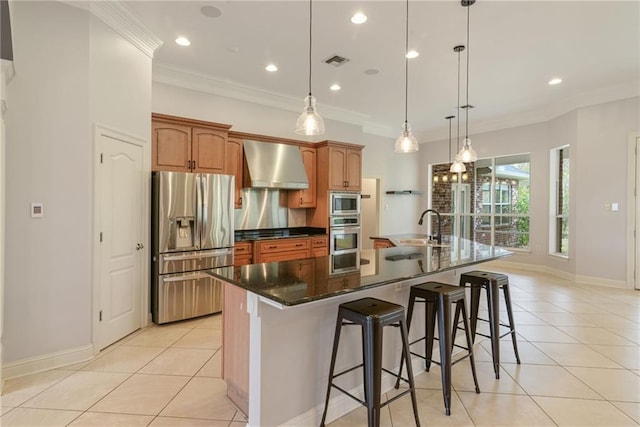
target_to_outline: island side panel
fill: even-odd
[[[285,426],[318,425],[321,418],[328,377],[329,366],[337,313],[338,304],[364,297],[373,297],[403,305],[408,302],[409,286],[405,284],[393,284],[303,305],[280,309],[260,302],[259,316],[252,320],[259,321],[261,327],[259,396],[251,396],[260,399],[260,416],[249,420],[249,426]],[[336,371],[362,363],[362,340],[360,327],[345,327],[342,331],[338,358],[336,362]],[[401,344],[397,328],[386,328],[384,334],[383,366],[396,370],[399,365]],[[334,389],[332,393],[327,422],[331,421],[358,407],[356,402],[346,398]],[[362,370],[358,369],[341,377],[340,384],[358,394],[362,394]],[[411,337],[417,337],[424,333],[423,323],[424,311],[419,305],[414,314],[417,321],[412,327]],[[390,376],[388,381],[384,381],[383,388],[392,389],[393,382]],[[435,275],[425,280],[442,280],[444,275]],[[252,357],[257,356],[257,352],[252,348]],[[416,344],[416,350],[423,350]]]
[[[249,401],[249,350],[250,317],[247,311],[247,291],[239,287],[225,283],[224,288],[223,327],[223,377],[227,385],[227,395],[245,415],[248,415]]]

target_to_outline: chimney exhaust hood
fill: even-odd
[[[278,143],[270,143],[248,140],[244,140],[244,151],[247,163],[252,188],[306,189],[309,187],[309,183],[304,166],[301,153],[298,146]]]

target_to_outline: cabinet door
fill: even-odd
[[[192,159],[194,163],[193,168],[193,172],[210,173],[215,173],[219,174],[224,173],[225,161],[225,148],[227,140],[227,132],[204,128],[193,128],[192,133]]]
[[[152,122],[152,146],[152,171],[177,171],[190,172],[191,148],[191,127],[157,122]]]
[[[229,138],[226,145],[225,173],[231,175],[235,176],[235,208],[242,208],[242,196],[243,174],[243,144],[241,139],[233,138]]]
[[[346,149],[338,147],[329,147],[329,190],[343,190],[346,186],[346,179],[345,172],[347,164],[347,158]]]
[[[361,151],[348,149],[346,152],[346,173],[347,189],[353,191],[361,191]]]
[[[304,166],[309,182],[309,188],[305,190],[289,191],[288,199],[289,199],[288,208],[307,208],[316,206],[316,149],[311,147],[301,147],[300,149]]]

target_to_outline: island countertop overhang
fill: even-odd
[[[280,308],[290,307],[391,284],[406,283],[410,285],[424,282],[426,277],[435,274],[493,260],[511,255],[510,251],[463,239],[453,238],[447,247],[417,246],[400,246],[386,249],[366,250],[358,252],[358,265],[350,272],[331,273],[335,255],[291,261],[274,262],[222,268],[209,270],[208,273],[216,278],[249,291],[261,297],[266,302]]]

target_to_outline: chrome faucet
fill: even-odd
[[[430,212],[433,213],[437,216],[437,233],[435,236],[431,236],[429,237],[435,239],[438,244],[442,244],[441,225],[441,216],[439,212],[433,209],[428,209],[423,212],[422,213],[418,223],[418,225],[422,225],[423,223],[423,219],[426,214]]]

